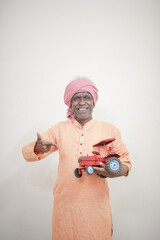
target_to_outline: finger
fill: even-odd
[[[96,174],[97,174],[97,173],[101,175],[106,176],[106,170],[103,168],[93,167]]]
[[[38,142],[40,140],[42,140],[42,135],[41,137],[40,133],[37,132],[37,138]]]
[[[46,142],[44,142],[40,143],[44,145],[41,145],[41,146],[43,150],[43,152],[47,152],[50,151],[52,145],[53,146],[57,147],[57,145],[52,143]]]
[[[53,143],[52,144],[51,146],[56,146],[54,147],[58,148],[58,145]]]
[[[93,167],[96,172],[101,173],[105,172],[107,171],[103,168],[99,167]]]
[[[48,150],[50,148],[48,146],[44,145],[43,144],[43,148],[44,150]]]
[[[49,151],[50,149],[51,148],[45,145],[42,146],[42,151],[45,153]]]
[[[102,168],[106,169],[106,167],[104,163],[100,162],[99,163],[99,164]]]
[[[46,148],[46,149],[43,150],[44,153],[46,153],[50,150]]]
[[[48,146],[53,146],[58,148],[57,144],[55,144],[51,142],[45,142],[45,145]]]

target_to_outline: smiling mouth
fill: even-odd
[[[88,108],[76,108],[77,110],[81,112],[85,112]]]

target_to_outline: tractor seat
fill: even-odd
[[[93,154],[96,155],[100,155],[100,153],[96,151],[92,151]]]

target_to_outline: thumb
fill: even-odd
[[[53,143],[52,142],[52,146],[56,147],[57,149],[58,147],[58,145]]]
[[[45,145],[48,146],[53,146],[57,148],[58,148],[57,144],[53,143],[48,141],[48,143],[46,140]]]
[[[41,137],[40,133],[37,132],[37,141],[43,140],[42,139],[42,135]]]

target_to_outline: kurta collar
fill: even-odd
[[[75,119],[74,118],[73,123],[77,128],[78,128],[82,130],[82,129],[86,129],[90,127],[94,122],[96,120],[92,119],[89,121],[82,127],[79,122]]]

